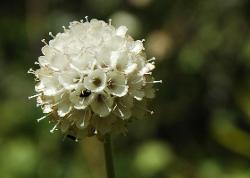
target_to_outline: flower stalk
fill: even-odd
[[[106,171],[107,178],[115,178],[115,174],[113,162],[113,156],[112,151],[111,138],[110,134],[108,134],[105,136],[104,145],[104,153],[105,157]]]

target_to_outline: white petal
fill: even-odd
[[[117,28],[119,29],[116,30],[116,35],[121,37],[125,37],[126,33],[128,30],[129,29],[125,26],[121,26]]]
[[[78,72],[77,72],[73,70],[69,71],[66,71],[60,74],[59,75],[58,79],[60,84],[64,86],[64,88],[68,90],[72,90],[72,89],[76,88],[77,84],[80,80],[81,78]]]
[[[108,73],[108,88],[111,94],[113,94],[113,95],[121,97],[127,94],[128,90],[128,86],[126,84],[127,82],[125,77],[124,74],[122,74],[118,72],[113,71],[113,72]]]
[[[71,111],[72,107],[69,101],[67,100],[60,102],[57,107],[58,107],[57,112],[60,117],[64,117],[66,115]]]
[[[96,63],[96,60],[94,56],[86,52],[78,56],[74,57],[70,65],[71,67],[81,73],[85,73],[86,74],[93,70],[94,67]]]
[[[56,95],[62,91],[62,88],[58,81],[59,80],[55,77],[43,77],[42,79],[41,77],[41,82],[44,87],[43,91],[44,93],[44,95],[48,96],[52,96]]]
[[[44,45],[46,46],[42,47],[41,52],[42,50],[43,55],[49,55],[51,51],[50,47],[48,45]]]
[[[77,119],[75,123],[76,125],[79,129],[83,129],[87,127],[89,122],[90,122],[91,116],[92,116],[91,111],[90,109],[85,109],[85,110],[78,112],[78,117],[76,116]],[[74,116],[75,118],[75,115]]]
[[[40,56],[38,59],[38,63],[39,61],[40,66],[44,67],[48,65],[49,65],[49,63],[48,59],[44,56]]]
[[[144,77],[143,76],[135,75],[131,75],[129,78],[128,82],[129,90],[129,94],[134,97],[134,98],[138,100],[142,100],[142,98],[143,98],[145,94],[142,88],[145,81]]]
[[[95,117],[93,118],[91,123],[97,130],[97,131],[101,133],[101,135],[103,135],[111,131],[113,125],[116,121],[117,120],[114,116],[110,115],[111,116],[101,118],[99,117]]]
[[[48,58],[49,62],[49,66],[54,70],[64,70],[69,64],[69,62],[66,56],[62,54],[57,54],[53,55],[49,60]]]
[[[43,113],[49,113],[53,111],[52,105],[50,104],[46,104],[48,105],[45,105],[41,108],[43,109]]]
[[[140,53],[143,49],[144,50],[143,44],[142,41],[138,40],[136,41],[131,43],[131,45],[129,47],[130,51],[136,54]]]
[[[98,114],[100,117],[104,117],[110,114],[113,103],[113,99],[109,96],[103,93],[104,94],[98,94],[96,97],[96,98],[91,105],[91,107],[94,113]]]
[[[61,123],[60,128],[63,133],[66,133],[70,127],[70,123],[71,124],[69,120],[67,119],[63,119],[63,121]]]
[[[130,74],[134,72],[137,68],[137,64],[135,63],[131,63],[133,64],[128,65],[127,69],[123,72],[125,72],[125,74]]]
[[[69,33],[59,33],[55,36],[57,37],[49,41],[49,46],[54,48],[59,51],[63,52],[69,41],[72,40],[71,35],[70,37]]]
[[[123,119],[127,119],[131,117],[132,113],[131,111],[133,106],[133,98],[129,96],[124,96],[126,97],[118,98],[114,101],[115,103],[114,109],[113,112],[115,115]]]
[[[111,49],[106,47],[104,47],[99,50],[101,51],[98,51],[97,56],[97,60],[98,66],[104,70],[107,69],[107,70],[113,66],[113,61],[115,61],[111,59]]]
[[[155,67],[153,64],[149,63],[148,63],[144,66],[146,67],[144,67],[140,70],[139,75],[144,75],[149,72],[153,70]]]
[[[89,90],[92,92],[101,92],[106,86],[106,82],[107,78],[105,72],[100,69],[97,69],[95,70],[88,75],[88,76],[84,78],[84,86]]]
[[[35,86],[35,91],[37,92],[41,92],[44,88],[45,87],[43,83],[42,82],[38,82]]]
[[[135,99],[140,101],[141,100],[142,100],[145,95],[144,91],[136,90],[134,90],[130,92],[130,96],[131,94]]]
[[[120,71],[124,71],[127,67],[129,58],[127,53],[126,52],[114,51],[111,53],[112,67]]]

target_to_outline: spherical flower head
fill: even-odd
[[[59,130],[66,135],[77,140],[87,136],[91,136],[96,135],[100,138],[109,133],[125,133],[127,130],[127,123],[137,117],[143,119],[145,112],[153,113],[146,108],[148,99],[154,98],[155,94],[153,84],[162,81],[155,81],[151,75],[154,68],[154,58],[148,59],[144,53],[143,40],[135,40],[127,34],[127,27],[121,26],[116,29],[110,24],[100,20],[93,19],[90,21],[77,21],[71,22],[68,28],[63,27],[65,31],[54,36],[50,33],[53,39],[47,43],[43,40],[45,44],[42,48],[42,55],[38,59],[39,68],[35,70],[32,69],[28,72],[35,75],[36,84],[35,88],[36,94],[30,98],[36,97],[37,101],[37,106],[41,107],[45,116],[37,120],[39,121],[48,117],[50,121],[55,124],[51,131]]]

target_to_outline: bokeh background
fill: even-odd
[[[48,32],[56,33],[62,30],[62,25],[66,26],[70,21],[83,19],[87,15],[91,18],[107,20],[112,17],[114,26],[127,25],[130,33],[136,39],[145,39],[146,52],[149,57],[155,56],[157,59],[156,78],[164,81],[163,85],[158,85],[157,97],[151,104],[155,114],[144,121],[138,121],[130,124],[128,136],[118,136],[114,138],[115,165],[117,178],[250,178],[250,172],[250,0],[244,0],[145,0],[73,0],[69,1],[57,0],[10,0],[0,2],[0,174],[2,178],[105,178],[102,150],[102,145],[94,139],[87,139],[77,143],[67,139],[63,139],[60,134],[50,134],[49,130],[53,126],[45,121],[37,124],[36,119],[42,116],[41,110],[35,107],[35,100],[30,101],[26,98],[34,93],[34,83],[33,76],[26,74],[29,68],[34,67],[34,63],[41,54],[42,39],[50,40]]]

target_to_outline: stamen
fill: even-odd
[[[89,16],[85,16],[86,21],[89,22],[88,17]]]
[[[109,25],[112,25],[112,19],[109,19]]]
[[[55,36],[51,33],[53,32],[49,32],[49,36],[52,36],[50,37],[55,38]]]
[[[82,23],[85,21],[82,19],[79,21]]]
[[[142,38],[141,42],[145,42],[147,40],[143,39]]]
[[[149,110],[145,108],[143,108],[139,106],[137,106],[138,108],[147,112],[151,114],[152,116],[154,113],[154,111],[153,110]]]
[[[67,119],[71,117],[72,115],[73,114],[69,114],[66,118]]]
[[[144,83],[162,83],[162,80],[158,80],[160,81],[150,81]]]
[[[60,119],[55,126],[50,130],[50,133],[53,133],[56,129],[57,131],[57,126],[59,125],[60,121]]]
[[[83,97],[81,101],[80,102],[81,106],[83,104],[86,97]],[[80,98],[80,95],[79,96]]]
[[[116,103],[113,109],[113,111],[116,109],[117,105]]]
[[[86,112],[88,111],[85,110],[83,118],[84,118],[82,123],[79,125],[82,127],[84,127],[85,123],[84,121],[86,116]]]
[[[147,60],[148,62],[155,61],[157,59],[154,57],[150,58],[152,59]]]
[[[34,74],[35,74],[35,71],[31,68],[30,68],[27,73]]]
[[[31,99],[39,96],[43,94],[41,93],[39,93],[32,96],[29,96],[28,99]]]
[[[37,122],[39,122],[44,119],[51,115],[53,113],[50,113],[46,115],[38,119],[37,118]]]
[[[144,80],[143,79],[142,77],[140,80],[131,82],[132,84],[136,84]]]
[[[122,107],[126,108],[128,107],[123,104],[124,103],[119,102],[119,103]]]
[[[48,45],[46,41],[44,40],[46,39],[42,39],[41,42],[42,42],[46,45]]]
[[[63,30],[66,31],[66,27],[64,26],[62,26]]]
[[[124,117],[124,115],[120,108],[117,106],[117,108],[122,117]]]
[[[44,115],[46,116],[42,116],[41,118],[37,119],[38,124],[41,120],[42,120],[46,118],[48,115]]]
[[[102,98],[102,99],[107,108],[108,108],[109,112],[112,110],[108,105],[103,97]]]

